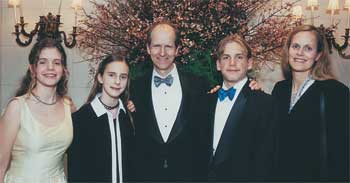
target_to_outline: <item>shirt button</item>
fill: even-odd
[[[165,94],[167,94],[166,90],[164,93]]]
[[[169,108],[165,108],[165,111],[169,110],[167,109]]]
[[[165,128],[167,128],[167,125],[165,125]]]

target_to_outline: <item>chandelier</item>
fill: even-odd
[[[16,37],[16,43],[20,46],[24,47],[29,46],[37,34],[37,41],[41,40],[48,37],[56,40],[60,42],[64,42],[65,46],[69,48],[73,48],[77,43],[76,39],[77,33],[77,11],[82,8],[82,0],[72,0],[72,8],[74,8],[75,16],[75,23],[71,34],[69,39],[65,32],[60,30],[61,23],[61,12],[62,0],[59,0],[58,12],[57,15],[54,15],[50,12],[46,15],[39,16],[39,21],[35,25],[34,29],[28,32],[24,29],[27,24],[24,19],[22,7],[22,4],[20,0],[9,0],[9,6],[13,7],[15,20],[15,31],[14,33]],[[20,17],[18,22],[17,13],[17,8],[19,11]],[[46,1],[42,0],[44,10],[45,9]]]

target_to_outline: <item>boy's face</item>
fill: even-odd
[[[229,42],[224,46],[224,50],[223,53],[217,61],[216,64],[218,72],[219,71],[221,71],[226,87],[231,87],[245,77],[246,77],[247,71],[252,68],[252,59],[247,57],[247,50],[242,46],[236,42]]]

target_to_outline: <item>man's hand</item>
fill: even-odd
[[[218,91],[221,87],[220,85],[216,85],[214,88],[210,89],[211,90],[206,93],[211,94],[212,94]]]
[[[127,103],[127,107],[130,112],[136,112],[136,108],[134,104],[130,99]]]
[[[249,78],[250,83],[249,84],[249,88],[250,86],[251,90],[259,90],[263,91],[261,86],[260,85],[256,80],[250,79]]]

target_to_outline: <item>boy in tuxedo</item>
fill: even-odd
[[[276,103],[270,95],[258,90],[251,90],[249,87],[249,80],[247,76],[247,70],[252,69],[253,63],[251,49],[243,38],[237,35],[230,35],[219,42],[216,65],[217,70],[221,72],[223,79],[222,87],[217,91],[209,94],[209,139],[208,149],[209,162],[208,177],[209,181],[220,182],[249,181],[264,181],[270,178],[273,166],[275,139],[275,126],[278,119]]]

